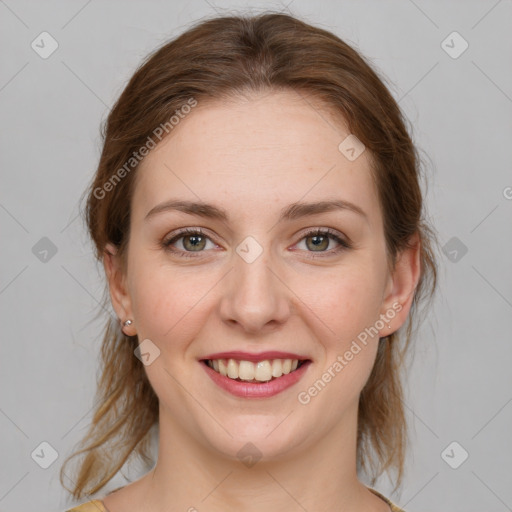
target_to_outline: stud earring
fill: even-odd
[[[125,321],[123,325],[125,326],[129,326],[132,325],[133,321],[132,323],[132,320],[129,319]]]

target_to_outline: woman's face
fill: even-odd
[[[414,284],[407,269],[397,277],[388,275],[382,217],[369,166],[369,154],[350,151],[350,138],[340,150],[339,145],[349,134],[342,122],[330,116],[313,101],[293,92],[272,92],[230,102],[199,103],[144,160],[139,168],[133,199],[126,272],[119,280],[110,279],[113,304],[121,319],[133,318],[133,325],[124,332],[137,334],[150,364],[144,367],[160,402],[160,427],[233,459],[250,441],[264,457],[272,458],[307,449],[327,435],[347,435],[347,425],[354,427],[359,395],[372,369],[379,339],[401,327],[409,308],[408,296]],[[226,363],[233,377],[238,369],[245,378],[258,374],[262,382],[290,366],[283,359],[309,360],[289,375],[275,378],[269,383],[243,383],[206,366],[204,359],[227,352],[246,352],[232,355],[235,362]],[[311,205],[336,201],[354,206],[319,208]],[[185,228],[202,234],[180,233]],[[176,209],[170,203],[180,201],[182,206]],[[262,352],[283,352],[289,355],[266,354]],[[191,207],[202,202],[209,206]]]

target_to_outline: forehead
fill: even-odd
[[[355,203],[367,212],[370,221],[377,222],[379,215],[377,195],[370,171],[370,157],[366,150],[352,162],[339,150],[340,143],[350,134],[342,118],[334,115],[313,98],[291,91],[258,94],[241,98],[201,102],[175,126],[170,135],[145,157],[138,170],[133,203],[133,216],[143,216],[157,204],[173,198],[198,200],[221,205],[240,219],[257,211],[267,214],[276,213],[284,206],[297,201],[316,201],[339,198]]]

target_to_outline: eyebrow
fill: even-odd
[[[314,203],[293,203],[282,209],[278,222],[295,220],[304,217],[340,210],[350,211],[359,215],[368,220],[366,213],[358,206],[348,201],[340,199],[326,201],[321,201]],[[200,201],[188,201],[171,199],[155,206],[146,215],[145,220],[159,213],[175,210],[197,216],[227,222],[229,221],[228,213],[224,209],[214,205]]]
[[[295,220],[303,217],[340,210],[345,211],[350,211],[363,217],[368,221],[367,214],[358,206],[348,201],[339,199],[325,201],[305,203],[306,202],[299,202],[293,203],[282,209],[278,222]],[[157,205],[147,213],[145,220],[159,213],[176,210],[189,214],[217,220],[224,222],[228,222],[229,218],[228,213],[223,209],[212,204],[200,201],[170,200]]]

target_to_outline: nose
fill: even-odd
[[[234,267],[224,279],[224,287],[220,304],[220,314],[223,321],[229,324],[237,326],[245,332],[253,334],[274,330],[286,322],[290,315],[290,300],[292,293],[275,267],[264,252],[254,261],[248,262],[238,255],[234,254]]]

